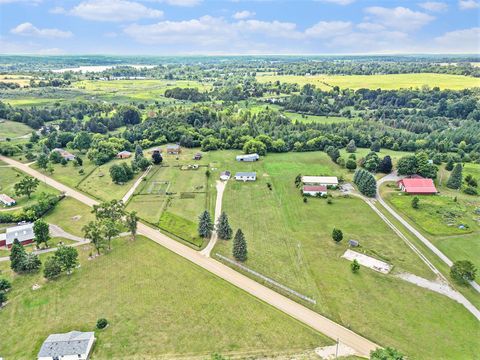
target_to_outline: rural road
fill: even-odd
[[[368,358],[371,351],[380,346],[329,319],[239,273],[227,266],[214,259],[207,257],[192,249],[166,236],[158,230],[141,223],[138,223],[138,233],[147,237],[157,243],[228,282],[276,308],[325,335],[346,345],[355,350],[357,355]],[[70,188],[19,162],[0,155],[0,160],[15,166],[29,175],[45,181],[49,185],[89,206],[93,206],[98,202],[83,194]]]
[[[441,251],[424,236],[409,223],[399,214],[390,206],[384,201],[380,194],[379,190],[381,185],[386,182],[393,181],[395,182],[401,179],[396,173],[391,173],[381,178],[377,183],[377,194],[376,198],[381,205],[397,220],[410,232],[416,237],[427,247],[436,255],[449,267],[453,266],[453,261],[451,260]],[[476,291],[480,293],[480,285],[474,281],[471,281],[470,284]]]
[[[218,180],[216,183],[217,197],[216,195],[215,212],[214,217],[215,221],[215,225],[216,225],[220,216],[222,209],[222,204],[223,194],[226,187],[226,182]],[[200,253],[205,256],[210,257],[211,252],[216,244],[218,237],[217,232],[215,229],[208,244]]]

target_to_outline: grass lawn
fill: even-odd
[[[46,185],[41,181],[34,194],[32,194],[30,199],[26,196],[19,197],[15,195],[14,186],[17,183],[24,177],[27,175],[22,172],[12,167],[0,167],[0,193],[4,193],[11,197],[17,201],[17,205],[11,208],[23,206],[27,206],[32,204],[36,202],[41,193],[49,193],[58,194],[58,191]],[[9,209],[4,207],[0,205],[0,209]]]
[[[298,83],[299,85],[310,84],[316,85],[316,87],[325,90],[329,90],[334,86],[338,86],[342,88],[361,89],[360,88],[376,89],[380,88],[384,90],[406,88],[421,88],[422,86],[437,87],[444,89],[460,90],[467,88],[480,87],[480,79],[466,76],[445,74],[420,73],[418,74],[400,74],[378,75],[326,75],[308,76],[286,75],[279,76],[277,75],[257,76],[258,82],[272,82],[277,81],[289,83]]]
[[[34,130],[28,126],[19,122],[15,122],[7,120],[0,120],[0,140],[7,138],[12,138],[19,137],[24,135],[29,134]]]
[[[450,257],[452,261],[463,260],[469,260],[475,265],[477,269],[480,269],[480,235],[476,233],[462,236],[456,236],[439,238],[435,240],[435,245],[443,252]]]
[[[238,164],[231,157],[222,159],[217,151],[219,169],[257,171],[257,181],[253,183],[241,183],[231,180],[224,195],[224,209],[229,216],[233,229],[241,228],[245,234],[248,246],[248,258],[245,265],[317,301],[313,309],[339,322],[385,346],[393,346],[408,354],[410,359],[442,358],[461,359],[475,356],[475,340],[468,335],[480,329],[478,322],[459,304],[443,296],[421,288],[396,278],[392,275],[383,275],[362,267],[358,275],[352,274],[349,263],[340,257],[346,249],[348,239],[358,240],[361,246],[358,250],[376,258],[389,262],[394,266],[393,273],[408,272],[430,279],[434,276],[415,254],[378,217],[361,199],[335,197],[330,205],[323,199],[312,198],[305,204],[293,182],[297,174],[308,174],[341,175],[344,170],[335,165],[325,154],[320,152],[304,153],[271,154],[254,164]],[[232,241],[221,241],[212,252],[231,257]],[[338,245],[330,238],[333,227],[339,227],[344,232],[344,240]],[[271,182],[273,190],[268,190],[267,182]]]
[[[9,295],[9,303],[0,313],[0,323],[5,331],[0,346],[0,352],[5,358],[20,359],[34,358],[44,340],[49,334],[74,330],[93,331],[97,318],[106,317],[111,325],[103,331],[96,331],[97,340],[92,359],[121,358],[172,358],[179,356],[207,358],[211,353],[267,355],[278,352],[298,352],[333,343],[333,342],[267,305],[152,242],[140,237],[134,242],[122,239],[114,240],[112,253],[88,262],[89,246],[79,247],[81,266],[70,276],[64,276],[52,282],[45,282],[39,274],[12,277],[8,262],[1,263],[0,268],[7,277],[13,280],[13,287]],[[43,286],[38,290],[32,292],[31,287],[36,282]],[[51,255],[42,255],[42,261]]]
[[[83,236],[82,227],[86,225],[89,222],[95,219],[94,215],[91,213],[92,209],[79,201],[70,197],[67,197],[58,203],[56,207],[45,216],[45,221],[59,226],[67,232],[77,236]]]
[[[114,159],[103,165],[99,166],[82,181],[77,188],[89,194],[98,199],[105,201],[115,199],[121,199],[134,183],[141,173],[137,173],[133,179],[123,184],[116,184],[112,182],[109,170],[112,165],[124,162],[130,163],[132,159]]]

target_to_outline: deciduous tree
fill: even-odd
[[[39,180],[29,176],[27,176],[14,185],[14,189],[17,196],[21,196],[25,195],[29,198],[30,198],[32,193],[34,193],[39,184]]]
[[[35,240],[38,248],[43,242],[45,245],[45,247],[48,247],[48,242],[50,239],[49,225],[42,219],[41,219],[34,221],[33,229],[35,236]]]

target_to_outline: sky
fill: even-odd
[[[387,54],[410,53],[480,53],[480,0],[311,0],[81,0],[0,0],[0,54],[101,54],[132,55],[190,55],[265,54]]]

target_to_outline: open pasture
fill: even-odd
[[[431,88],[436,87],[443,89],[459,90],[469,88],[480,87],[480,79],[466,76],[445,74],[421,73],[417,74],[400,74],[378,75],[320,75],[308,76],[286,75],[275,75],[257,76],[258,82],[272,82],[277,81],[291,83],[297,83],[302,86],[306,84],[314,84],[318,89],[329,90],[336,85],[342,88],[350,88],[355,90],[363,88],[372,89],[382,89],[389,90],[405,88],[419,88],[426,86]]]
[[[4,140],[9,137],[10,139],[30,134],[34,130],[28,126],[19,122],[15,122],[7,120],[0,120],[0,141]]]
[[[15,276],[11,273],[8,262],[0,263],[1,274],[13,281],[8,306],[0,311],[0,323],[5,331],[0,345],[0,353],[7,359],[31,359],[35,357],[43,341],[49,334],[74,330],[93,331],[98,318],[106,317],[111,325],[103,331],[96,331],[97,340],[92,358],[98,359],[117,358],[173,358],[180,357],[208,359],[213,352],[243,357],[254,356],[267,356],[275,353],[312,351],[315,347],[329,345],[333,342],[251,296],[149,240],[139,236],[135,242],[124,239],[113,240],[113,251],[94,260],[87,260],[88,254],[92,251],[89,245],[78,247],[81,266],[70,276],[65,275],[54,281],[45,281],[41,274]],[[32,291],[31,286],[36,283],[41,285],[40,290]],[[42,262],[51,255],[41,255]]]
[[[334,197],[330,205],[325,199],[309,198],[305,204],[294,182],[295,176],[301,174],[341,176],[344,170],[336,165],[322,152],[303,153],[269,154],[256,163],[248,164],[222,161],[218,156],[219,168],[230,167],[235,171],[240,167],[257,172],[257,181],[244,183],[229,180],[223,200],[223,208],[229,216],[233,230],[241,228],[245,234],[248,250],[246,266],[316,300],[316,305],[307,304],[317,311],[380,343],[396,347],[414,359],[447,357],[461,359],[467,349],[473,349],[473,339],[469,339],[468,333],[479,329],[478,322],[459,304],[441,295],[425,290],[395,277],[396,273],[407,272],[430,279],[435,277],[427,267],[360,198],[344,197],[338,192],[331,191]],[[384,275],[362,267],[359,274],[352,274],[349,262],[341,258],[349,239],[356,239],[361,245],[356,250],[393,265],[393,274]],[[232,241],[220,241],[213,252],[232,258]],[[340,228],[345,236],[339,245],[332,240],[331,235],[333,227]],[[431,336],[432,331],[442,338],[441,343]],[[459,317],[466,322],[460,326],[458,322]],[[272,190],[268,190],[267,183],[272,183]]]
[[[31,76],[23,75],[5,74],[1,74],[0,77],[0,82],[7,83],[14,83],[19,85],[23,87],[29,86],[30,82],[32,78]]]

